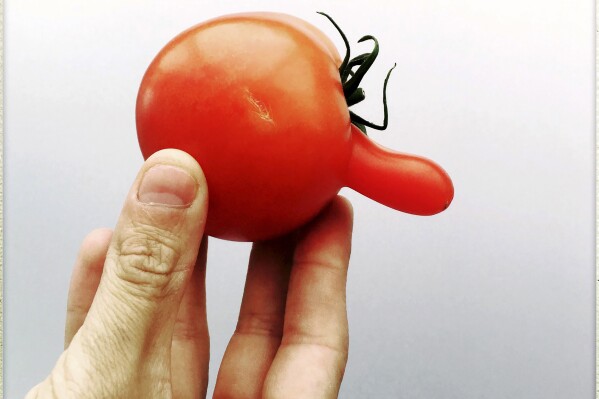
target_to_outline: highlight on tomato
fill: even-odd
[[[374,143],[366,134],[367,128],[384,130],[388,123],[386,88],[393,67],[384,79],[383,94],[384,121],[378,126],[348,109],[365,98],[360,82],[378,55],[378,41],[373,36],[364,36],[358,42],[372,42],[372,52],[351,57],[349,40],[332,18],[323,13],[342,36],[346,48],[343,59],[330,39],[313,25],[292,15],[262,12],[225,15],[196,25],[176,36],[154,58],[142,79],[136,103],[136,122],[139,143],[144,159],[160,149],[176,148],[191,154],[202,167],[208,183],[209,199],[206,233],[217,238],[240,241],[258,241],[287,233],[312,219],[345,186],[389,207],[415,215],[433,215],[446,209],[453,198],[453,184],[443,168],[428,159],[391,150]]]

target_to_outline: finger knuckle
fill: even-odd
[[[348,335],[343,333],[337,334],[330,334],[301,331],[296,331],[286,330],[284,334],[282,344],[286,345],[317,348],[321,351],[332,353],[342,359],[347,359],[349,348],[349,339]]]
[[[332,256],[308,257],[303,257],[297,256],[294,260],[294,268],[306,272],[314,272],[328,275],[334,278],[344,278],[347,268],[347,264],[337,257]]]
[[[236,329],[236,333],[240,335],[254,335],[278,338],[282,337],[283,330],[284,314],[276,312],[247,312],[240,315],[238,321]]]
[[[176,275],[184,271],[179,265],[182,250],[180,240],[172,233],[156,227],[138,224],[134,226],[122,236],[116,247],[116,273],[119,278],[142,292],[160,296],[169,294],[172,290]]]
[[[208,331],[207,328],[199,323],[195,323],[185,320],[177,319],[173,331],[173,340],[195,342],[201,339],[207,339],[208,335]]]

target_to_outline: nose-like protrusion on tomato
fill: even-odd
[[[375,143],[352,125],[352,152],[346,178],[346,185],[358,192],[382,204],[397,210],[411,214],[420,215],[433,215],[446,209],[453,199],[454,191],[452,182],[448,174],[437,164],[425,158],[389,150]]]

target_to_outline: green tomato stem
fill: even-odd
[[[326,17],[334,26],[342,37],[346,48],[346,54],[339,68],[339,72],[344,94],[348,107],[357,104],[365,99],[365,93],[363,89],[359,87],[362,80],[378,56],[379,50],[379,45],[377,39],[370,35],[363,36],[358,42],[359,43],[369,40],[374,41],[374,49],[369,53],[361,54],[350,60],[350,55],[351,51],[348,39],[344,33],[334,20],[328,15],[323,12],[317,12]],[[388,112],[386,92],[388,80],[392,70],[396,67],[396,63],[389,71],[384,81],[383,92],[383,102],[384,118],[382,126],[375,124],[361,117],[350,110],[350,121],[359,128],[362,132],[366,134],[366,126],[378,130],[386,130],[388,123]],[[352,69],[358,67],[356,71]]]

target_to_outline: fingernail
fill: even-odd
[[[187,207],[192,203],[196,195],[197,187],[196,181],[184,170],[174,166],[168,165],[155,165],[145,172],[138,190],[138,200],[143,203],[154,205],[158,205],[178,207]]]

